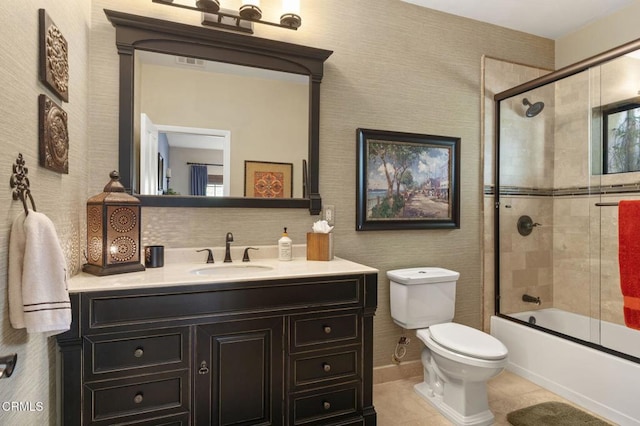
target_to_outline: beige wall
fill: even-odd
[[[596,21],[574,32],[556,40],[555,53],[556,67],[560,68],[590,57],[630,41],[640,38],[640,28],[637,23],[640,16],[640,1],[635,0],[632,4],[613,14]]]
[[[324,203],[336,205],[336,254],[380,269],[379,282],[379,306],[375,321],[374,361],[376,366],[389,364],[400,330],[390,319],[386,270],[419,265],[436,265],[462,272],[458,290],[456,321],[480,328],[482,285],[480,247],[481,223],[480,116],[480,63],[483,54],[508,58],[514,61],[532,61],[546,67],[553,67],[553,41],[543,39],[389,0],[374,3],[362,0],[349,3],[349,9],[341,1],[305,2],[304,25],[297,33],[269,28],[257,28],[256,35],[334,50],[326,65],[321,94],[321,165],[320,188]],[[355,131],[358,127],[462,137],[461,230],[355,232]],[[161,243],[173,247],[221,244],[226,231],[233,231],[237,245],[275,243],[283,226],[288,226],[293,242],[303,242],[305,233],[317,217],[310,217],[306,211],[287,211],[224,209],[156,209],[143,210],[144,243]],[[111,89],[117,82],[117,55],[113,43],[113,29],[103,16],[101,7],[161,17],[171,14],[177,19],[194,22],[197,18],[160,5],[123,1],[94,1],[92,49],[96,53],[91,62],[97,67],[91,81],[100,81],[92,109],[104,116],[99,129],[93,127],[92,136],[102,152],[95,152],[104,173],[117,164],[104,147],[116,148],[117,124],[112,104],[117,104],[117,92]],[[419,359],[420,346],[415,339],[406,359]],[[92,188],[100,189],[104,179],[92,180]]]
[[[387,366],[401,330],[390,319],[386,270],[421,265],[436,265],[462,272],[457,293],[456,322],[481,327],[482,274],[481,259],[482,187],[480,129],[480,83],[482,54],[546,68],[553,67],[553,41],[431,11],[393,0],[344,2],[337,0],[303,3],[303,26],[296,32],[263,26],[256,28],[256,36],[334,50],[326,65],[321,96],[321,161],[320,189],[324,203],[336,206],[336,255],[379,268],[379,307],[375,319],[374,364]],[[199,25],[197,14],[139,0],[54,1],[0,2],[1,15],[7,17],[0,29],[4,41],[0,50],[3,103],[0,124],[4,142],[0,165],[7,179],[18,151],[26,155],[37,208],[51,217],[57,227],[72,272],[77,272],[83,260],[86,198],[103,190],[109,172],[117,167],[118,62],[113,29],[101,9],[107,8]],[[355,232],[355,129],[359,127],[461,137],[461,230]],[[283,226],[288,226],[293,241],[301,244],[314,219],[306,210],[144,208],[143,213],[143,243],[161,243],[171,247],[221,245],[226,232],[233,231],[237,245],[276,243]],[[70,115],[70,175],[60,175],[37,167],[37,94],[48,92],[37,79],[37,7],[45,7],[70,42],[71,78],[70,103],[62,105]],[[2,424],[47,424],[55,417],[53,343],[43,337],[14,330],[9,326],[5,291],[0,294],[3,317],[0,353],[17,352],[20,360],[14,377],[0,384],[0,400],[45,401],[44,413],[14,414],[0,413]],[[10,225],[22,206],[12,201],[8,186],[0,195],[5,210],[0,241],[2,252],[6,253]],[[414,339],[406,359],[418,360],[421,345]],[[0,286],[6,287],[6,256],[0,258]],[[263,1],[263,10],[278,9],[279,1]]]
[[[85,223],[83,206],[88,194],[86,181],[90,165],[88,161],[89,85],[89,60],[90,4],[85,0],[73,0],[62,2],[28,0],[0,2],[0,15],[4,17],[0,29],[0,37],[3,41],[0,50],[0,86],[2,90],[2,102],[0,106],[0,145],[2,149],[0,164],[4,186],[0,194],[1,217],[0,230],[0,307],[2,314],[0,354],[18,353],[18,364],[13,376],[0,382],[0,402],[20,401],[43,404],[44,410],[24,413],[0,410],[0,425],[42,425],[52,423],[56,413],[55,390],[55,342],[40,334],[29,335],[23,330],[14,330],[9,324],[7,296],[7,251],[10,226],[22,209],[21,203],[12,201],[9,180],[18,152],[24,155],[28,169],[32,193],[38,210],[48,215],[56,225],[71,274],[78,272],[84,247],[83,238]],[[44,8],[68,42],[70,85],[68,103],[62,103],[38,80],[38,8]],[[38,167],[38,98],[39,94],[46,94],[57,102],[68,114],[69,152],[69,175],[64,175]]]

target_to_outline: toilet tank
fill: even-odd
[[[459,277],[458,272],[436,267],[421,267],[414,268],[391,270],[386,273],[390,281],[390,299],[391,315],[395,323],[407,329],[414,329],[425,328],[435,324],[450,322],[454,318],[455,308],[455,298],[456,284]]]

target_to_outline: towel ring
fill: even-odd
[[[29,199],[33,211],[36,211],[35,203],[30,191],[30,182],[27,176],[29,168],[25,167],[26,162],[20,152],[13,167],[13,175],[11,176],[10,183],[11,188],[14,188],[12,195],[13,200],[21,200],[26,214],[28,215],[29,210],[27,203],[27,198]]]

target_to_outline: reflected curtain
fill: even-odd
[[[195,165],[191,165],[190,182],[190,195],[206,195],[206,191],[208,178],[207,173],[207,165],[197,165],[193,164]]]

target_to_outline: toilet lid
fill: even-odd
[[[481,331],[461,324],[453,323],[443,323],[434,325],[429,327],[432,340],[444,347],[459,353],[473,357],[490,360],[497,359],[501,359],[507,356],[508,351],[502,342],[490,335]]]

